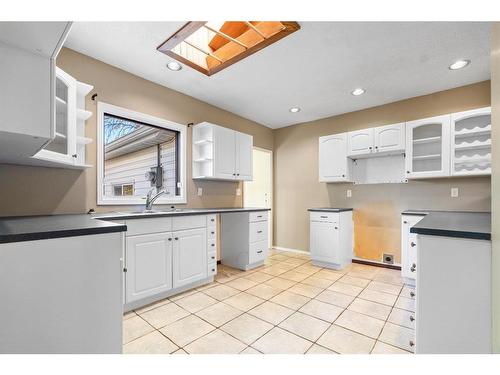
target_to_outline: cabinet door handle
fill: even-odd
[[[414,319],[413,315],[409,315],[411,316],[409,318],[411,322],[415,321],[415,317]]]
[[[214,272],[215,272],[215,269],[212,268],[211,271]]]
[[[342,177],[345,177],[345,174],[342,174]]]
[[[408,222],[407,221],[403,221],[404,224],[408,224]]]
[[[210,245],[213,247],[216,245],[213,243]]]
[[[262,233],[262,230],[260,230],[256,232],[259,234]]]
[[[168,241],[172,241],[172,238],[168,238]]]
[[[262,218],[262,215],[258,215],[257,218]]]
[[[410,244],[411,247],[415,247],[416,245],[417,244],[412,241]]]
[[[378,146],[375,146],[376,151],[378,151]]]
[[[369,150],[372,150],[372,147],[370,145]]]
[[[211,256],[211,259],[215,259],[215,256]]]
[[[211,232],[212,236],[214,233],[212,230]]]
[[[410,347],[413,347],[415,345],[413,340],[410,340],[409,343]]]
[[[180,238],[176,237],[175,236],[175,240],[178,240]]]
[[[211,222],[214,222],[215,219],[214,220],[212,217]],[[212,233],[213,233],[213,232],[212,231]]]
[[[406,171],[407,174],[411,173],[409,172],[411,171]]]
[[[411,290],[410,295],[412,298],[415,297],[415,293],[412,291]]]
[[[125,272],[127,272],[127,268],[123,268],[123,272],[127,273]]]
[[[335,225],[334,229],[338,229],[337,225],[336,227]]]
[[[261,250],[256,252],[259,254],[263,252],[262,250]]]
[[[416,264],[414,263],[413,263],[410,269],[411,272],[415,272],[416,268]]]
[[[327,216],[320,216],[320,218],[328,219],[327,218],[329,217]]]

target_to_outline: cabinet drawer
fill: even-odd
[[[249,222],[267,221],[268,219],[268,211],[258,211],[256,212],[250,212],[249,215]]]
[[[209,250],[208,257],[208,262],[209,264],[212,263],[216,262],[216,253],[215,251],[211,251],[211,253]]]
[[[249,243],[252,243],[260,241],[267,241],[268,235],[268,222],[266,221],[263,221],[259,222],[253,222],[249,223]]]
[[[209,276],[213,276],[217,274],[217,264],[215,263],[210,263],[208,264],[207,275]]]
[[[206,225],[209,226],[215,226],[216,224],[216,214],[206,215]]]
[[[252,264],[266,259],[268,251],[268,245],[267,238],[266,240],[257,242],[250,244],[249,251],[249,263]]]
[[[340,222],[339,221],[339,213],[333,212],[310,212],[310,220],[313,221],[336,223]]]
[[[182,216],[174,217],[172,223],[172,230],[174,231],[206,227],[206,219],[205,215],[189,215],[187,216]]]
[[[215,240],[217,235],[216,228],[217,227],[208,227],[207,230],[207,239],[210,240]]]
[[[214,240],[208,240],[207,243],[207,251],[216,251],[217,245],[216,246],[216,241]]]
[[[126,236],[130,236],[146,234],[155,233],[166,232],[170,232],[172,229],[172,218],[165,217],[161,218],[145,218],[126,220],[127,229]]]

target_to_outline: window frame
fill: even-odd
[[[120,117],[148,125],[155,126],[169,130],[173,130],[178,132],[176,147],[177,147],[178,163],[177,172],[179,176],[178,180],[180,184],[178,191],[179,195],[174,196],[162,195],[156,200],[156,204],[187,204],[186,189],[186,173],[187,151],[187,126],[177,123],[156,117],[117,106],[102,102],[97,102],[97,135],[96,139],[97,153],[97,205],[130,205],[145,204],[145,197],[130,198],[126,198],[126,196],[112,197],[104,195],[103,183],[104,179],[104,142],[103,135],[105,114]]]

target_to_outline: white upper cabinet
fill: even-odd
[[[445,115],[425,119],[408,122],[406,124],[406,160],[405,162],[407,178],[420,178],[443,177],[450,175],[450,115]]]
[[[55,110],[56,106],[55,97],[55,59],[69,31],[71,23],[65,22],[3,22],[0,26],[0,101],[2,105],[0,113],[0,162],[12,163],[16,164],[32,156],[42,148],[47,142],[55,137]]]
[[[491,107],[477,109],[451,114],[451,174],[455,176],[476,175],[487,175],[491,174]]]
[[[210,123],[204,122],[193,127],[193,179],[200,179],[225,180],[240,180],[249,181],[253,179],[252,168],[253,136]]]
[[[347,158],[347,133],[343,133],[323,137],[319,137],[319,182],[337,182],[350,181],[351,174],[352,160]]]
[[[373,136],[374,132],[372,127],[368,129],[366,129],[350,132],[348,134],[348,156],[365,155],[372,153],[374,150],[374,141]]]
[[[374,148],[375,152],[380,153],[403,151],[405,150],[405,123],[399,123],[390,125],[374,128]]]
[[[402,153],[405,149],[405,123],[399,123],[380,127],[366,129],[350,132],[348,134],[348,151],[347,155],[350,157],[364,157],[379,156],[394,153]]]

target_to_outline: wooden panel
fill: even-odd
[[[250,28],[242,21],[226,21],[219,30],[233,38],[237,38]],[[227,39],[219,35],[215,35],[209,43],[209,47],[213,49],[214,51],[217,50],[229,42]]]

